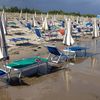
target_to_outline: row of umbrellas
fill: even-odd
[[[66,23],[65,33],[63,39],[63,44],[70,46],[74,44],[75,42],[71,34],[72,33],[71,30],[71,20],[70,19],[66,20],[68,19],[65,20],[67,24]],[[93,37],[99,37],[100,35],[99,34],[99,30],[96,22],[96,18],[94,18],[94,27],[93,25],[94,29],[94,30],[92,34]]]

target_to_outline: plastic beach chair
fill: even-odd
[[[62,59],[63,61],[68,59],[68,56],[66,55],[55,46],[46,46],[48,45],[44,46],[47,48],[49,53],[48,60],[50,60],[52,62],[59,63]]]

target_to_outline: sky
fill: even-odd
[[[29,8],[33,8],[38,9],[42,11],[57,10],[62,10],[66,12],[80,12],[82,14],[88,14],[86,13],[93,14],[100,14],[100,0],[0,0],[0,7],[4,7],[2,6],[8,7],[13,6],[17,6],[21,8],[27,8],[25,7]]]

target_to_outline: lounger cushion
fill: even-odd
[[[40,56],[35,56],[32,58],[28,58],[14,61],[6,65],[12,68],[17,68],[17,69],[26,67],[30,65],[37,64],[41,62],[41,63],[45,63],[48,62],[48,59],[39,57]]]

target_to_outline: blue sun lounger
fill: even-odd
[[[22,37],[20,38],[14,38],[8,39],[11,41],[17,43],[15,42],[23,41],[21,42],[27,41],[28,43],[29,39],[27,38]]]
[[[4,78],[5,77],[6,77],[8,81],[9,78],[9,74],[6,70],[2,69],[0,69],[0,79]]]
[[[86,56],[86,50],[89,48],[78,46],[70,46],[72,47],[65,48],[64,51],[67,52],[74,52],[77,57],[77,52],[85,51],[84,52],[84,56]]]
[[[1,69],[0,70],[0,77],[3,77],[7,75],[7,72],[5,70]]]
[[[45,47],[46,47],[49,53],[48,60],[50,60],[52,62],[57,63],[61,62],[62,59],[63,61],[68,59],[68,56],[66,55],[55,46],[46,45]]]

